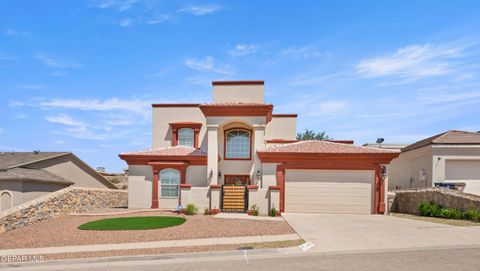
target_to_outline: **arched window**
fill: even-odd
[[[225,159],[229,159],[250,160],[251,158],[251,135],[250,131],[242,129],[234,129],[226,131],[225,140],[226,141],[225,146]]]
[[[165,198],[178,198],[179,196],[179,191],[180,175],[178,170],[172,169],[165,169],[161,171],[160,172],[160,197]]]
[[[179,146],[194,147],[194,130],[190,128],[182,128],[178,130],[178,144]]]

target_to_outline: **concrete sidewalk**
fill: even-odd
[[[281,235],[249,236],[236,237],[214,238],[193,239],[185,240],[176,240],[162,241],[148,242],[130,243],[110,244],[82,245],[78,246],[47,247],[41,248],[26,248],[14,249],[0,250],[0,256],[21,255],[40,255],[66,253],[91,252],[101,251],[120,250],[143,249],[163,248],[182,247],[189,247],[213,245],[225,245],[238,244],[255,243],[270,242],[295,240],[302,239],[296,234],[285,234]]]

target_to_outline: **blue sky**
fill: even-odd
[[[275,105],[275,113],[299,113],[298,130],[311,129],[326,132],[336,139],[354,139],[357,145],[374,141],[379,136],[391,143],[409,143],[449,129],[480,131],[480,1],[328,1],[188,1],[97,0],[92,1],[2,1],[0,12],[0,151],[72,151],[92,166],[106,166],[109,171],[120,171],[126,165],[116,156],[121,152],[150,148],[151,141],[151,103],[172,102],[207,102],[211,100],[211,81],[226,79],[265,79],[266,99]]]

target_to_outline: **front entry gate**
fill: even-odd
[[[222,186],[222,198],[221,202],[222,204],[221,208],[223,212],[246,212],[248,208],[248,191],[247,186],[249,182],[249,176],[239,175],[225,175],[225,185]]]

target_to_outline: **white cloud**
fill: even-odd
[[[101,0],[103,1],[98,1],[93,5],[96,7],[103,9],[114,9],[121,12],[128,10],[135,4],[139,1],[137,0]]]
[[[225,65],[221,66],[216,65],[215,60],[213,57],[209,56],[206,57],[201,59],[190,58],[186,58],[185,61],[185,65],[190,68],[196,70],[204,72],[215,72],[221,74],[233,74],[232,70],[229,66]]]
[[[61,115],[52,116],[48,116],[44,119],[52,123],[56,123],[74,127],[85,128],[87,127],[87,124],[81,121],[74,119],[68,115],[64,114],[59,114]]]
[[[292,58],[297,59],[303,58],[306,59],[316,58],[330,55],[327,53],[322,53],[317,50],[315,46],[311,45],[307,45],[309,46],[297,47],[290,47],[285,49],[280,52],[283,56]]]
[[[0,67],[10,67],[15,65],[18,64],[18,60],[16,56],[7,54],[4,54],[0,53]]]
[[[47,88],[48,87],[44,84],[22,84],[20,85],[15,85],[15,88],[19,89],[32,90],[38,90]]]
[[[326,101],[328,102],[323,102],[319,104],[319,108],[322,112],[320,113],[325,113],[330,114],[338,112],[345,109],[347,107],[348,103],[345,101]]]
[[[171,20],[172,18],[172,16],[168,14],[162,14],[159,16],[157,16],[153,19],[146,21],[147,24],[158,24],[166,22]]]
[[[35,58],[41,62],[45,65],[51,67],[64,69],[62,68],[78,68],[84,66],[82,65],[74,62],[63,60],[59,60],[51,57],[44,54],[39,53],[35,55]]]
[[[412,45],[398,49],[394,54],[384,56],[364,59],[355,66],[357,73],[365,77],[372,77],[370,78],[380,77],[395,76],[403,78],[419,78],[443,75],[452,72],[452,66],[449,60],[458,57],[462,55],[462,48],[430,44]]]
[[[127,19],[122,20],[119,22],[118,23],[119,26],[125,27],[129,27],[133,26],[134,21],[130,18],[125,18]]]
[[[220,10],[222,8],[218,5],[205,5],[201,6],[197,5],[192,5],[190,6],[185,7],[181,9],[180,8],[180,12],[183,12],[192,14],[197,16],[201,16],[211,14],[216,12]]]
[[[59,108],[72,110],[91,111],[117,111],[134,113],[140,115],[146,115],[150,114],[150,101],[135,99],[127,100],[116,98],[110,98],[112,99],[100,100],[93,100],[60,99],[55,99],[38,103],[38,106],[48,109],[51,108]]]
[[[13,29],[7,29],[3,31],[4,34],[9,36],[13,36],[28,37],[30,35],[29,32],[25,31],[21,31]]]
[[[228,53],[232,56],[240,56],[252,54],[257,52],[258,48],[259,47],[253,44],[237,44],[234,48],[228,51]]]

